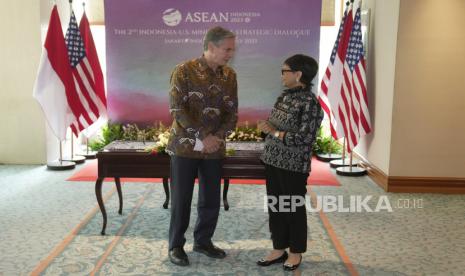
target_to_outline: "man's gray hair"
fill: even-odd
[[[208,43],[211,42],[216,46],[219,46],[224,39],[231,38],[235,38],[235,34],[229,30],[219,26],[217,26],[208,30],[204,38],[203,44],[204,50],[205,51],[209,50],[208,49]]]

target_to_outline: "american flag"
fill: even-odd
[[[371,132],[371,127],[368,106],[367,91],[366,93],[365,61],[363,47],[361,24],[361,14],[360,7],[358,7],[355,14],[355,18],[352,19],[352,5],[346,9],[346,15],[343,19],[330,61],[324,77],[321,84],[320,101],[324,110],[330,119],[330,127],[332,135],[335,139],[345,137],[347,141],[347,151],[350,153],[357,145],[361,137]]]
[[[90,64],[87,58],[84,42],[81,35],[74,12],[71,10],[71,17],[65,39],[68,51],[69,60],[72,70],[74,82],[78,96],[78,97],[83,108],[81,114],[74,114],[76,119],[71,125],[71,129],[76,136],[84,129],[88,127],[98,120],[99,116],[106,111],[105,105],[96,93],[96,87],[94,73]]]
[[[363,45],[361,23],[361,11],[359,6],[356,11],[352,31],[350,37],[348,51],[346,58],[345,71],[345,78],[349,78],[347,82],[347,89],[343,89],[344,93],[350,92],[350,112],[348,129],[345,133],[348,138],[348,151],[351,152],[353,148],[355,148],[358,143],[360,138],[371,132],[371,128],[370,117],[368,107],[368,101],[366,87],[366,69]],[[346,93],[343,97],[344,98],[348,97]]]

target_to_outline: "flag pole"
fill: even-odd
[[[62,148],[62,143],[60,139],[59,141],[59,152],[60,156],[59,157],[60,164],[61,166],[63,161]]]
[[[347,165],[344,164],[346,160],[346,158],[342,158],[342,164],[341,166],[336,167],[336,174],[343,176],[349,176],[353,177],[366,175],[367,174],[367,170],[363,168],[358,166],[359,162],[353,160],[353,149],[351,150],[349,154],[348,163]],[[347,143],[347,151],[349,151],[349,143]],[[345,156],[345,152],[346,148],[344,147],[343,156]],[[346,137],[344,137],[344,145],[346,144]],[[341,161],[341,160],[334,160],[337,161]]]
[[[344,137],[343,143],[342,158],[340,159],[330,161],[330,166],[331,168],[348,167],[357,166],[359,163],[359,161],[352,158],[352,151],[349,155],[348,153],[348,148],[349,144],[346,139],[346,137]],[[349,156],[347,157],[348,154]]]
[[[353,165],[357,165],[357,162],[352,160],[352,159],[347,158],[346,147],[347,149],[348,143],[346,140],[346,137],[344,137],[343,140],[342,153],[341,158],[335,159],[331,161],[330,162],[330,167],[332,168],[336,168],[348,166]]]
[[[74,155],[73,153],[74,145],[73,140],[74,134],[75,133],[71,132],[71,156],[72,160],[78,164],[84,163],[87,158],[85,156],[79,155]]]
[[[70,145],[71,149],[70,153],[71,153],[69,157],[65,157],[64,161],[69,161],[73,162],[77,164],[81,164],[84,163],[86,158],[83,156],[74,156],[74,141],[73,136],[74,138],[74,134],[71,130],[71,134]]]
[[[345,160],[345,153],[346,143],[346,139],[344,136],[343,140],[342,157],[341,155],[342,160]]]
[[[71,134],[71,140],[70,144],[71,148],[71,158],[75,157],[74,156],[74,149],[73,151],[74,147],[74,143],[73,138],[74,136],[72,132]]]
[[[343,176],[352,176],[350,177],[358,176],[362,176],[367,174],[367,170],[366,169],[359,166],[357,165],[359,164],[358,161],[352,161],[352,157],[353,153],[351,151],[350,155],[349,160],[350,158],[350,165],[348,166],[343,166],[336,168],[336,174]]]
[[[350,150],[349,157],[349,165],[336,168],[336,172],[338,175],[347,176],[362,176],[366,174],[367,173],[366,169],[362,168],[358,166],[358,161],[354,162],[353,159],[353,149],[352,147],[349,151],[349,143],[347,143],[347,149],[348,153]],[[351,2],[352,7],[353,9],[354,4],[354,0],[349,1]]]
[[[89,138],[84,133],[84,136],[86,137],[85,141],[86,139],[86,153],[82,154],[78,154],[85,157],[85,159],[95,159],[96,157],[96,152],[94,151],[90,151],[89,148]]]
[[[351,151],[349,159],[349,166],[351,173],[352,171],[352,165],[353,155]]]
[[[59,157],[57,161],[47,162],[47,169],[52,170],[65,170],[74,169],[75,167],[75,163],[73,162],[63,160],[62,147],[62,141],[59,139],[58,138],[59,144]]]

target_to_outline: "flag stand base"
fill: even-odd
[[[336,169],[336,173],[339,175],[344,176],[362,176],[367,174],[367,170],[363,168],[357,167],[343,166],[345,167],[339,167]]]
[[[81,156],[85,157],[85,159],[95,159],[96,157],[96,152],[91,151],[87,153],[81,153],[76,155]]]
[[[63,157],[62,161],[68,161],[73,162],[77,164],[81,164],[85,162],[86,158],[83,156],[73,156],[72,158],[68,157]]]
[[[325,162],[329,162],[333,160],[341,159],[342,157],[342,155],[341,154],[333,153],[327,153],[323,154],[316,154],[316,158],[320,161]]]
[[[352,163],[351,163],[349,158],[345,158],[347,159],[341,159],[333,160],[329,162],[331,168],[336,168],[348,166],[351,164],[354,167],[358,165],[358,161],[356,160],[352,160]]]
[[[61,161],[61,162],[57,160],[58,161],[54,161],[47,163],[47,168],[50,170],[56,170],[54,171],[63,170],[67,170],[74,169],[75,167],[75,163],[73,162],[65,161]]]

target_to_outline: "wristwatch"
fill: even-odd
[[[274,137],[278,138],[279,140],[280,132],[281,131],[275,131],[274,133]]]

